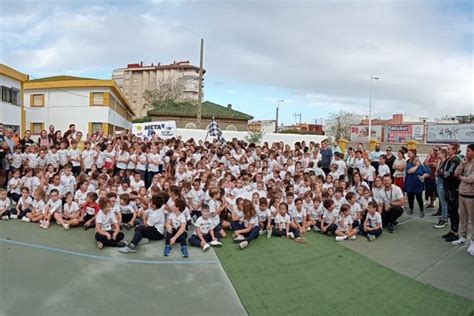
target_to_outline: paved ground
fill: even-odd
[[[178,249],[174,250],[170,258],[162,257],[163,242],[146,244],[135,254],[120,254],[115,247],[100,251],[95,246],[92,230],[85,232],[81,229],[76,229],[66,232],[55,224],[47,232],[31,224],[17,221],[0,222],[0,315],[92,315],[96,314],[109,315],[186,315],[222,315],[224,310],[226,315],[245,315],[246,313],[235,291],[212,250],[204,253],[197,249],[191,249],[189,259],[180,258]],[[126,234],[131,238],[131,231]]]
[[[390,234],[385,230],[380,240],[370,243],[365,239],[343,242],[343,245],[377,262],[411,278],[449,292],[474,300],[474,258],[465,252],[469,245],[459,246],[454,246],[444,241],[440,236],[449,231],[448,226],[444,229],[434,229],[433,225],[438,219],[430,215],[436,210],[428,208],[425,218],[419,219],[417,211],[413,216],[403,215],[401,218],[394,234]]]

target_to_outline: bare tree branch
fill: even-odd
[[[341,111],[337,113],[331,113],[329,118],[326,122],[326,134],[333,137],[337,140],[342,139],[340,138],[350,139],[351,131],[351,126],[359,124],[363,117],[357,114]]]

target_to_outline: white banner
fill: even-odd
[[[132,124],[132,134],[138,137],[145,138],[152,138],[154,134],[162,139],[167,139],[172,138],[177,136],[176,129],[176,121],[160,121],[162,122],[155,121],[157,122],[137,123]]]
[[[474,124],[432,124],[428,126],[428,134],[427,141],[433,143],[446,143],[450,142],[469,143],[474,143]]]
[[[368,126],[352,126],[351,129],[351,141],[367,141],[368,139]],[[377,125],[377,126],[372,125],[374,126],[371,126],[371,139],[377,139],[378,141],[382,141],[382,126]]]

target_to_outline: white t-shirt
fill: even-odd
[[[378,173],[380,176],[384,176],[386,174],[390,174],[390,169],[386,164],[382,165],[379,164],[378,169]]]
[[[102,151],[97,152],[97,150],[94,155],[95,159],[95,163],[97,166],[97,168],[101,169],[105,164],[105,159],[106,157],[104,152]]]
[[[373,214],[372,216],[369,211],[367,214],[366,221],[367,219],[367,225],[372,228],[378,227],[376,226],[380,224],[382,224],[382,218],[380,214],[381,213],[375,212],[374,216]]]
[[[121,152],[117,154],[117,165],[116,163],[117,168],[123,169],[127,169],[127,166],[130,155],[129,152],[123,151],[121,151]],[[125,160],[128,162],[119,162],[119,160]]]
[[[211,229],[214,229],[215,226],[213,225],[211,217],[206,220],[201,217],[199,217],[194,225],[195,227],[200,229],[201,233],[204,235],[208,234]],[[197,230],[196,231],[195,229],[194,234],[197,235]]]
[[[245,216],[243,219],[243,224],[245,228],[250,227],[248,226],[252,224],[255,228],[255,226],[259,226],[258,218],[257,215],[255,215],[249,220],[245,219]]]
[[[140,179],[139,181],[134,181],[136,180],[132,177],[130,180],[130,186],[131,190],[137,191],[138,192],[141,187],[145,187],[145,185],[144,181]]]
[[[0,211],[2,211],[2,212],[10,208],[10,202],[9,198],[7,198],[3,200],[0,200]]]
[[[63,207],[63,213],[67,213],[67,214],[71,215],[79,211],[79,207],[77,203],[73,201],[71,204],[66,203]]]
[[[213,225],[216,226],[219,224],[220,224],[220,217],[217,211],[220,207],[220,202],[215,200],[210,199],[212,200],[209,201],[209,208]]]
[[[345,232],[348,230],[350,225],[352,225],[353,221],[352,217],[350,214],[344,218],[343,214],[340,214],[337,222],[337,226],[339,231]]]
[[[266,209],[262,211],[258,208],[256,211],[257,216],[259,221],[262,222],[263,222],[271,218],[271,211],[268,209]]]
[[[165,222],[164,209],[163,207],[157,210],[149,209],[146,211],[147,217],[147,225],[155,227],[159,233],[164,234],[164,226]]]
[[[403,198],[403,193],[401,189],[397,186],[392,184],[390,189],[387,191],[384,187],[382,190],[378,191],[377,197],[376,198],[374,194],[374,199],[379,203],[383,203],[384,205],[388,205],[392,202],[400,199]]]
[[[32,205],[33,200],[29,195],[25,200],[22,195],[22,198],[21,196],[18,202],[18,205],[22,207],[20,208],[23,210],[25,210],[26,207]],[[1,200],[0,202],[1,204]]]
[[[191,200],[193,204],[198,205],[202,205],[202,202],[203,204],[205,198],[205,194],[203,190],[199,190],[197,191],[193,188],[192,188],[187,195],[187,198]],[[197,210],[200,210],[200,206],[199,209]],[[193,208],[195,207],[190,207]]]
[[[94,161],[95,151],[91,150],[83,150],[81,154],[81,159],[82,157],[84,169],[91,169],[91,168],[94,163]]]
[[[163,163],[161,155],[159,153],[153,154],[154,153],[149,153],[148,156],[148,170],[152,172],[158,172],[159,170],[159,165],[161,165]]]
[[[171,221],[171,224],[172,228],[177,229],[175,230],[179,229],[180,225],[182,224],[186,224],[186,219],[184,214],[182,213],[178,215],[174,212],[172,212],[167,219]]]
[[[49,208],[49,213],[52,214],[56,212],[61,212],[62,205],[62,201],[63,200],[59,199],[56,201],[52,201],[54,200],[50,199],[47,204],[47,205]],[[47,208],[44,208],[43,211],[44,213],[44,210]]]
[[[339,215],[339,210],[335,209],[332,212],[324,208],[323,217],[323,222],[327,224],[332,222],[334,223],[337,219]]]
[[[279,212],[275,217],[275,223],[276,225],[281,224],[281,228],[284,230],[286,230],[287,225],[290,225],[291,220],[289,215],[287,214],[286,213],[283,217]]]
[[[32,206],[36,212],[43,212],[43,210],[45,206],[45,202],[43,200],[39,200],[39,201],[35,199],[32,204]]]
[[[60,149],[59,151],[58,149],[59,162],[61,166],[65,166],[68,162],[68,150],[66,149]]]
[[[61,184],[63,185],[64,189],[64,194],[68,193],[69,192],[73,194],[75,189],[76,181],[75,177],[72,174],[68,176],[64,175],[61,176]]]
[[[306,218],[307,213],[305,209],[303,207],[300,212],[295,208],[291,217],[293,218],[291,219],[296,219],[296,222],[300,224],[302,224],[304,220],[304,218]]]
[[[74,199],[78,204],[80,206],[84,205],[86,201],[88,192],[82,192],[81,190],[77,190],[74,195]]]
[[[22,183],[21,179],[17,178],[11,178],[8,182],[8,191],[11,193],[21,194],[21,189]],[[14,187],[16,188],[13,188]]]
[[[114,230],[114,224],[118,222],[113,212],[109,211],[106,215],[101,209],[97,214],[97,215],[95,219],[96,224],[98,223],[103,231],[105,231],[109,232]]]
[[[78,159],[80,159],[81,155],[79,149],[74,149],[70,148],[68,154],[69,158],[77,160]],[[80,166],[80,161],[71,161],[73,167],[77,167]]]

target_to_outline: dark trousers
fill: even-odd
[[[242,234],[246,239],[246,241],[250,243],[252,240],[257,239],[259,235],[260,227],[256,225],[255,225],[250,232]],[[230,223],[232,227],[232,223],[235,228],[233,228],[234,231],[237,230],[245,229],[246,228],[242,223],[235,221],[234,222]]]
[[[173,229],[171,233],[171,234],[167,232],[165,234],[165,241],[166,245],[170,245],[170,239],[175,236],[178,230],[174,229]],[[177,239],[176,241],[180,243],[182,247],[183,246],[186,246],[186,241],[187,233],[185,232],[183,232]]]
[[[325,234],[329,234],[330,233],[334,234],[337,229],[337,225],[333,223],[334,224],[329,225],[329,228],[328,226],[326,232],[322,232]]]
[[[146,227],[142,225],[140,225],[135,228],[134,236],[131,242],[131,243],[135,245],[135,246],[139,244],[140,240],[145,237],[146,238],[153,240],[160,240],[164,239],[164,235],[163,235],[153,226],[148,226]]]
[[[382,233],[382,229],[376,229],[369,232],[365,231],[362,227],[363,233],[361,233],[365,236],[367,236],[369,234],[373,235],[377,237],[381,235]]]
[[[392,206],[388,211],[384,211],[382,214],[382,221],[383,227],[387,226],[390,223],[394,225],[397,220],[403,213],[403,208],[400,206]]]
[[[117,247],[117,243],[122,240],[123,240],[124,236],[125,235],[121,232],[119,232],[115,240],[108,240],[107,237],[98,233],[95,234],[95,240],[101,242],[104,246],[111,247]],[[110,231],[112,232],[109,232],[112,236],[113,232],[114,231]]]
[[[460,218],[459,217],[459,211],[458,213],[459,205],[459,196],[458,192],[445,191],[446,195],[447,196],[445,196],[447,204],[448,211],[448,215],[450,219],[451,227],[451,231],[455,233],[459,232],[458,231]]]
[[[76,177],[80,174],[81,170],[81,167],[79,166],[73,166],[72,168],[72,172],[75,177]]]
[[[409,208],[412,210],[414,209],[414,200],[416,196],[416,198],[420,211],[423,211],[423,193],[421,192],[417,193],[411,192],[407,192]]]
[[[286,230],[279,230],[278,228],[274,228],[272,232],[273,236],[284,237],[288,236],[287,235]],[[290,227],[289,232],[293,233],[294,237],[297,238],[300,236],[300,231],[294,228]]]
[[[159,172],[157,172],[147,171],[145,181],[145,185],[148,189],[151,186],[153,177],[157,174],[159,174]]]
[[[21,197],[21,195],[17,193],[16,193],[12,192],[14,193],[9,193],[8,195],[15,203],[19,203],[18,202]]]
[[[188,240],[191,246],[200,247],[201,240],[200,239],[198,236],[193,234]],[[203,235],[203,237],[206,242],[210,242],[212,241],[212,237],[210,233]]]
[[[21,219],[33,210],[30,209],[28,208],[26,209],[21,211],[19,215],[18,216],[19,219]]]

